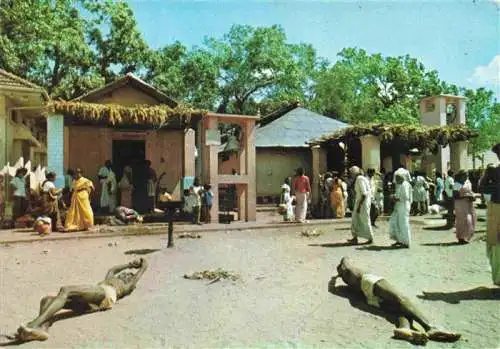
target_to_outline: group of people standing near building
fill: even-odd
[[[193,184],[189,188],[184,191],[184,205],[183,210],[188,216],[189,214],[193,224],[201,225],[203,223],[211,223],[211,211],[213,203],[213,194],[210,183],[202,186],[200,181],[197,177],[193,179]]]
[[[284,221],[295,221],[299,223],[305,223],[307,218],[309,205],[311,197],[311,186],[309,177],[305,175],[303,168],[298,168],[294,177],[286,177],[281,187],[281,193],[279,211],[283,216]],[[295,200],[295,208],[294,210],[293,203]]]
[[[98,172],[98,178],[100,186],[100,193],[99,208],[102,214],[114,213],[117,205],[132,208],[141,213],[153,212],[156,207],[157,188],[159,179],[156,172],[151,166],[151,161],[147,160],[137,164],[134,171],[131,166],[127,165],[123,168],[123,175],[118,183],[117,177],[113,169],[113,163],[108,159]]]

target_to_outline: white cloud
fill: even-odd
[[[494,85],[498,87],[500,83],[500,55],[496,55],[487,65],[479,66],[476,67],[472,75],[469,79],[470,82],[480,85]]]

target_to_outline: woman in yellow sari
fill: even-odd
[[[82,171],[78,168],[75,172],[72,188],[72,194],[70,207],[67,213],[65,224],[65,231],[74,231],[87,230],[94,226],[94,217],[90,202],[90,196],[94,189],[92,181],[82,176]]]
[[[338,177],[334,179],[334,183],[332,189],[330,193],[330,198],[331,206],[335,216],[335,218],[344,218],[345,215],[344,198],[343,190],[340,179]]]

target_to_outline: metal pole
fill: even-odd
[[[169,208],[168,211],[168,239],[167,248],[172,248],[174,247],[173,230],[173,215],[171,211],[172,209]]]

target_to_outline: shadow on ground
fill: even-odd
[[[326,247],[330,248],[341,247],[353,246],[353,244],[348,242],[340,242],[336,243],[332,243],[314,244],[310,244],[307,246],[322,247]]]
[[[378,251],[392,250],[403,249],[406,247],[396,245],[382,246],[370,245],[368,246],[364,246],[356,248],[356,250]]]
[[[452,304],[457,304],[461,301],[470,300],[500,300],[500,288],[477,287],[469,290],[460,291],[452,292],[422,292],[422,295],[417,295],[418,298],[431,301],[443,301]]]
[[[423,246],[439,246],[443,247],[450,246],[455,246],[464,245],[457,241],[454,241],[450,242],[446,242],[430,243],[426,243],[420,244]]]
[[[137,249],[135,250],[129,250],[124,252],[124,254],[129,255],[144,255],[149,254],[160,251],[162,249]]]
[[[421,228],[424,230],[437,231],[446,231],[452,229],[451,227],[445,225],[443,226],[430,226]]]

